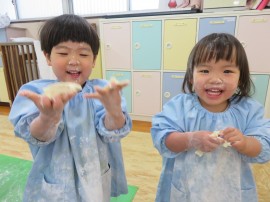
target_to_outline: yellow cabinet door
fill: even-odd
[[[92,72],[90,76],[90,79],[101,79],[103,78],[102,73],[102,69],[101,56],[100,51],[97,56],[95,65],[93,69],[92,68]]]
[[[1,66],[0,68],[0,102],[5,102],[9,103],[10,101],[8,95],[7,88],[5,80],[3,68]]]
[[[178,20],[165,20],[164,31],[164,41],[163,45],[164,51],[164,70],[177,70],[184,71],[186,70],[188,57],[192,49],[196,42],[197,19],[180,19]]]

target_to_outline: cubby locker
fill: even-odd
[[[161,77],[160,72],[154,72],[145,71],[141,72],[133,72],[133,113],[137,115],[148,115],[150,116],[160,112],[161,108],[161,96],[161,85],[160,81]]]
[[[0,92],[0,102],[3,102],[10,103],[10,101],[7,90],[6,82],[4,74],[4,71],[2,67],[0,67],[0,89],[1,87]]]
[[[270,73],[270,64],[269,60],[270,46],[269,38],[270,40],[270,15],[259,15],[255,16],[240,16],[238,22],[238,30],[236,36],[240,41],[245,48],[248,59],[251,72]]]
[[[186,73],[174,72],[165,72],[163,73],[162,88],[162,106],[172,98],[182,92],[182,86],[185,74]]]
[[[179,70],[186,71],[188,57],[192,49],[196,42],[197,26],[197,19],[179,19],[175,20],[165,20],[164,24],[164,28],[163,57],[164,70]]]
[[[103,64],[105,69],[130,69],[131,67],[131,35],[130,22],[121,22],[117,23],[109,23],[103,24],[103,38],[102,45],[104,46],[103,50],[104,64]]]
[[[93,67],[92,72],[89,78],[90,79],[101,79],[103,78],[102,71],[101,55],[100,51],[99,51],[98,55],[97,55],[94,68]]]
[[[200,18],[199,21],[198,40],[202,39],[205,36],[212,33],[228,33],[234,35],[235,35],[236,21],[236,17],[234,16],[228,16],[224,17],[212,17]]]
[[[106,71],[106,79],[109,80],[113,77],[117,79],[119,81],[127,80],[129,81],[129,85],[124,88],[123,88],[122,92],[124,97],[125,97],[127,105],[127,109],[130,114],[132,111],[132,88],[131,84],[132,84],[131,76],[131,72],[125,71],[108,71],[110,70]]]
[[[162,25],[161,20],[155,20],[151,21],[136,21],[132,22],[132,42],[133,46],[132,50],[133,68],[133,69],[138,70],[157,70],[161,69],[162,47]]]
[[[255,88],[255,93],[251,96],[258,101],[264,106],[265,106],[265,104],[267,93],[269,81],[269,75],[257,74],[253,74],[252,73],[251,78],[254,84]]]

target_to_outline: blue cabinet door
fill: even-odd
[[[257,74],[250,75],[255,87],[255,92],[253,96],[252,97],[258,101],[264,106],[265,106],[265,103],[267,92],[269,81],[269,75]]]
[[[161,55],[162,39],[162,26],[161,21],[156,20],[158,21],[152,20],[154,21],[137,21],[132,23],[132,47],[133,69],[140,70],[157,70],[161,69],[161,61],[162,53]]]
[[[185,73],[173,72],[164,72],[163,75],[163,82],[162,99],[162,103],[163,105],[173,97],[182,92],[182,85],[184,78]]]
[[[210,17],[208,18],[201,18],[199,21],[199,27],[198,40],[199,40],[205,36],[212,33],[228,33],[234,35],[235,35],[236,19],[236,17]]]
[[[130,84],[124,88],[123,89],[122,93],[126,100],[127,105],[127,109],[129,113],[131,113],[132,105],[132,95],[131,78],[131,73],[127,71],[106,71],[106,79],[109,80],[113,77],[115,77],[118,81],[129,80],[130,82]]]

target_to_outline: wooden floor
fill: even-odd
[[[134,202],[153,202],[155,198],[156,190],[162,164],[161,158],[157,151],[153,146],[151,137],[149,133],[151,125],[150,122],[137,121],[133,121],[133,125],[132,132],[126,137],[122,139],[122,145],[123,155],[128,184],[136,186],[139,188],[133,201]],[[2,130],[0,128],[0,154],[3,154],[20,158],[29,160],[33,160],[27,144],[21,139],[9,134],[7,134]],[[0,115],[8,115],[10,110],[8,106],[0,106]],[[8,124],[12,127],[9,122],[3,124]]]

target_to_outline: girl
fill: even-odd
[[[250,97],[252,82],[250,78],[248,62],[245,52],[240,42],[233,36],[222,33],[218,34],[214,33],[205,37],[195,45],[189,57],[187,69],[182,88],[184,93],[175,97],[164,106],[162,112],[154,116],[151,131],[154,144],[163,158],[163,166],[155,202],[171,201],[192,202],[257,202],[256,188],[249,163],[263,163],[270,160],[270,121],[263,118],[264,112],[262,105]]]
[[[84,18],[74,15],[61,15],[46,22],[42,28],[40,34],[41,47],[47,60],[58,80],[36,80],[22,86],[13,104],[9,117],[14,126],[16,136],[24,139],[29,145],[34,159],[33,166],[28,179],[24,195],[24,201],[61,201],[110,202],[110,196],[117,196],[127,192],[127,187],[121,150],[120,139],[127,135],[131,128],[131,120],[126,111],[125,101],[120,95],[121,90],[127,83],[108,82],[104,80],[88,80],[95,63],[99,48],[99,39],[97,33]],[[82,90],[78,92],[71,90],[65,93],[45,95],[44,90],[48,86],[59,82],[63,85],[68,82],[77,83]]]

